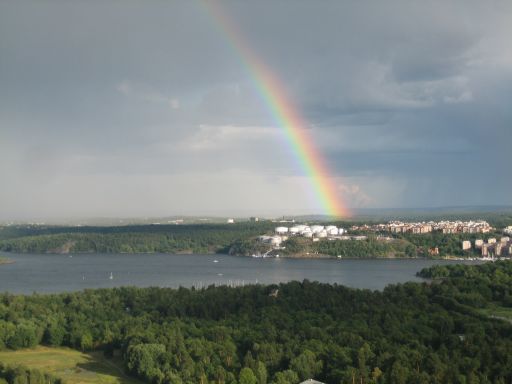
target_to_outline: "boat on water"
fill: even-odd
[[[219,261],[215,259],[216,260],[213,260],[214,263],[218,263]]]
[[[114,276],[113,278],[113,274],[111,271],[110,274],[109,279],[112,280],[113,280]]]

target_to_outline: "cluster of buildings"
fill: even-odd
[[[290,227],[280,226],[275,228],[276,235],[297,235],[312,238],[312,237],[323,238],[342,235],[344,232],[344,228],[339,228],[333,225],[326,226],[318,225],[314,225],[310,226],[306,225],[297,225]]]
[[[509,236],[503,236],[498,242],[496,238],[489,238],[486,243],[483,239],[478,239],[474,241],[474,250],[480,250],[481,256],[485,258],[490,257],[512,256],[512,244],[511,240]],[[473,245],[471,241],[467,240],[462,242],[462,247],[463,251],[470,251],[473,249]]]
[[[291,227],[281,226],[276,227],[274,231],[274,235],[269,236],[267,235],[259,236],[258,240],[262,243],[271,245],[278,248],[282,242],[287,240],[291,236],[300,236],[313,239],[313,241],[317,241],[322,238],[335,239],[351,239],[351,236],[341,236],[344,234],[345,230],[332,225],[327,226],[317,225],[307,226],[309,225],[296,225]],[[365,239],[366,239],[366,236],[357,236]]]
[[[444,221],[436,222],[432,221],[426,222],[413,222],[391,221],[385,224],[361,225],[362,226],[353,225],[350,229],[354,231],[367,231],[380,232],[403,233],[423,234],[435,231],[439,231],[445,234],[466,233],[487,233],[494,229],[485,221],[481,220],[477,221]]]

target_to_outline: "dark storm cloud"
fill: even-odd
[[[308,186],[297,162],[252,82],[250,72],[214,17],[201,2],[98,2],[29,1],[0,3],[0,175],[11,182],[0,190],[4,218],[49,215],[107,215],[199,213],[214,205],[217,212],[246,211],[250,202],[253,212],[315,211],[307,197],[296,191]],[[220,6],[235,22],[252,50],[273,69],[309,123],[310,133],[338,180],[340,193],[353,205],[408,206],[471,204],[509,204],[512,181],[506,176],[512,117],[508,103],[512,88],[512,55],[509,47],[511,2],[406,2],[220,1]]]

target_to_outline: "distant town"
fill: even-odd
[[[420,234],[429,233],[434,231],[438,231],[444,234],[467,233],[487,233],[495,230],[486,221],[480,220],[478,221],[441,221],[437,222],[433,221],[425,222],[413,222],[391,221],[385,224],[363,225],[359,226],[355,225],[350,228],[353,231],[391,232],[392,233],[409,233]]]
[[[348,230],[334,225],[318,225],[296,224],[290,227],[282,225],[275,227],[273,235],[262,235],[258,237],[258,242],[269,245],[276,249],[283,249],[282,244],[292,237],[301,237],[311,239],[314,243],[323,240],[339,240],[343,241],[350,240],[360,241],[368,239],[369,233],[379,234],[374,239],[382,241],[391,241],[396,240],[391,235],[402,234],[427,234],[435,232],[448,235],[455,234],[495,234],[496,229],[484,220],[455,221],[404,222],[393,220],[386,223],[355,225],[351,226]],[[512,256],[512,226],[508,226],[502,230],[503,235],[498,240],[497,237],[478,238],[473,241],[469,240],[463,240],[460,245],[462,250],[468,254],[478,255],[484,259],[491,259],[495,257]],[[433,247],[428,251],[431,256],[439,255],[438,247]]]

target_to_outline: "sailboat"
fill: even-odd
[[[113,278],[113,274],[111,271],[110,274],[109,279],[112,280],[113,280],[114,276]]]

